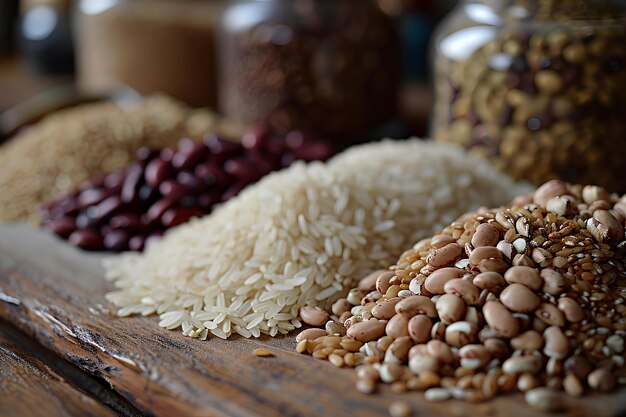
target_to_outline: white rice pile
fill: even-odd
[[[285,170],[269,175],[209,215],[173,229],[161,240],[148,247],[144,254],[127,254],[105,260],[106,276],[115,281],[118,291],[107,294],[107,299],[119,307],[119,316],[160,314],[160,327],[172,329],[181,327],[185,335],[205,339],[209,333],[225,339],[236,332],[244,337],[283,334],[301,326],[297,311],[304,305],[318,305],[325,308],[349,290],[356,280],[376,269],[386,268],[413,242],[430,235],[465,212],[482,205],[493,206],[505,203],[528,188],[516,184],[483,161],[453,146],[415,140],[387,141],[355,147],[337,156],[327,163],[296,164]]]

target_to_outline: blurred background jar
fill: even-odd
[[[215,107],[217,99],[215,35],[221,13],[226,4],[226,0],[78,0],[76,40],[78,62],[77,69],[78,85],[85,91],[92,93],[108,92],[119,87],[129,86],[141,93],[164,92],[192,105]]]
[[[71,74],[74,70],[74,51],[72,39],[70,16],[70,11],[72,4],[72,0],[21,0],[20,5],[19,40],[19,49],[26,62],[39,74]],[[1,2],[10,0],[0,0]]]
[[[574,182],[602,184],[616,191],[626,191],[626,176],[622,174],[626,152],[626,20],[625,1],[589,0],[464,0],[444,21],[435,33],[434,68],[435,95],[431,134],[439,140],[457,143],[490,156],[496,165],[518,178],[525,178],[538,184],[555,177]]]
[[[400,50],[393,20],[382,12],[373,0],[249,0],[234,2],[224,13],[220,43],[220,109],[225,115],[245,123],[264,121],[279,133],[299,129],[345,142],[361,139],[389,121],[396,115],[398,86],[400,74]]]

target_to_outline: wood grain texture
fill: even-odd
[[[98,401],[88,396],[69,383],[38,357],[34,355],[15,342],[15,335],[8,331],[6,327],[0,325],[0,415],[18,417],[69,417],[73,416],[106,417],[112,417],[117,414]]]
[[[294,353],[294,336],[249,340],[236,337],[227,341],[215,338],[205,341],[186,338],[179,333],[158,328],[156,317],[115,318],[102,295],[113,287],[102,279],[98,256],[78,251],[39,231],[32,231],[22,226],[0,226],[0,317],[13,322],[40,342],[79,367],[107,380],[115,390],[139,408],[158,416],[232,416],[236,417],[285,416],[386,416],[389,404],[398,399],[410,402],[417,416],[541,416],[526,406],[520,395],[499,398],[489,403],[474,405],[453,401],[442,403],[426,403],[420,393],[396,395],[385,389],[377,395],[365,396],[354,389],[355,375],[351,370],[334,368],[331,364]],[[568,416],[615,417],[626,412],[626,389],[613,394],[568,400]],[[277,356],[270,358],[255,357],[251,350],[261,347],[271,350]]]

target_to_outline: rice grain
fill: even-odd
[[[223,339],[235,333],[245,337],[285,334],[301,325],[298,313],[300,307],[308,305],[330,310],[332,303],[346,295],[357,279],[391,264],[411,242],[418,241],[451,222],[465,211],[482,205],[495,206],[506,202],[527,189],[492,169],[485,161],[452,146],[414,140],[387,141],[355,147],[337,156],[327,163],[296,164],[285,170],[271,174],[207,216],[170,230],[162,240],[150,245],[143,254],[131,253],[105,260],[106,277],[115,281],[118,290],[107,294],[107,299],[119,307],[118,315],[156,313],[161,316],[160,326],[170,329],[181,327],[191,336],[212,334]]]

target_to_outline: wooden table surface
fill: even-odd
[[[389,404],[398,399],[409,401],[417,416],[541,416],[527,407],[520,395],[499,398],[492,402],[474,405],[453,401],[442,403],[426,403],[421,393],[393,394],[386,389],[376,395],[362,395],[354,389],[355,373],[294,352],[294,336],[253,339],[236,338],[226,341],[215,338],[203,341],[186,338],[178,332],[158,328],[156,317],[116,318],[102,295],[113,287],[101,277],[100,256],[79,251],[42,232],[23,226],[1,225],[0,230],[0,319],[5,321],[0,327],[0,392],[10,395],[0,395],[0,415],[22,416],[41,415],[46,417],[84,415],[109,416],[112,411],[120,415],[265,417],[270,416],[363,416],[387,416]],[[626,389],[613,394],[569,400],[567,416],[616,416],[626,414]],[[264,346],[276,355],[270,358],[255,357],[251,350]]]

